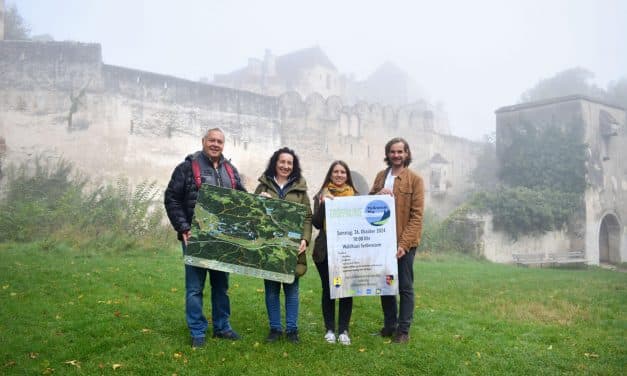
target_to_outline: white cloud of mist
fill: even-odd
[[[249,57],[262,57],[266,47],[278,55],[315,45],[322,48],[342,73],[355,73],[357,78],[364,78],[386,61],[392,61],[410,74],[434,102],[443,101],[448,112],[453,134],[477,140],[495,129],[494,109],[516,103],[522,93],[540,80],[568,68],[580,66],[595,73],[600,87],[627,74],[627,1],[613,0],[429,1],[279,1],[242,1],[84,0],[22,0],[14,2],[35,34],[49,33],[59,40],[76,40],[101,43],[106,63],[178,76],[194,80],[232,71],[245,65]]]

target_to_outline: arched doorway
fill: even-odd
[[[599,232],[599,261],[602,263],[611,263],[616,264],[621,262],[620,257],[620,225],[616,216],[612,214],[607,214],[602,219]]]

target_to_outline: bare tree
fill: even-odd
[[[26,40],[30,39],[31,30],[23,18],[20,14],[15,4],[12,4],[5,13],[4,34],[4,38],[7,40]]]

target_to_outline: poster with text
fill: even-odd
[[[244,192],[207,185],[201,185],[192,222],[191,236],[184,253],[184,262],[189,265],[230,272],[287,283],[294,282],[298,251],[302,236],[304,220],[307,211],[306,206],[284,200],[266,198]]]
[[[327,238],[330,290],[332,299],[354,296],[367,296],[396,295],[398,291],[398,278],[396,252],[397,248],[396,237],[395,208],[393,197],[386,195],[342,197],[325,200],[325,207]]]

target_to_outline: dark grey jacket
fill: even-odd
[[[201,180],[202,184],[207,184],[246,191],[241,182],[241,179],[237,170],[231,163],[222,156],[217,169],[214,168],[209,158],[204,155],[201,150],[195,153],[187,156],[184,161],[175,168],[173,172],[169,183],[165,192],[164,204],[169,219],[172,225],[177,232],[180,241],[182,233],[190,229],[195,206],[198,196],[198,190],[194,180],[192,169],[192,160],[198,160],[201,172]],[[229,164],[233,170],[235,181],[235,186],[232,186],[230,178],[224,164]]]

